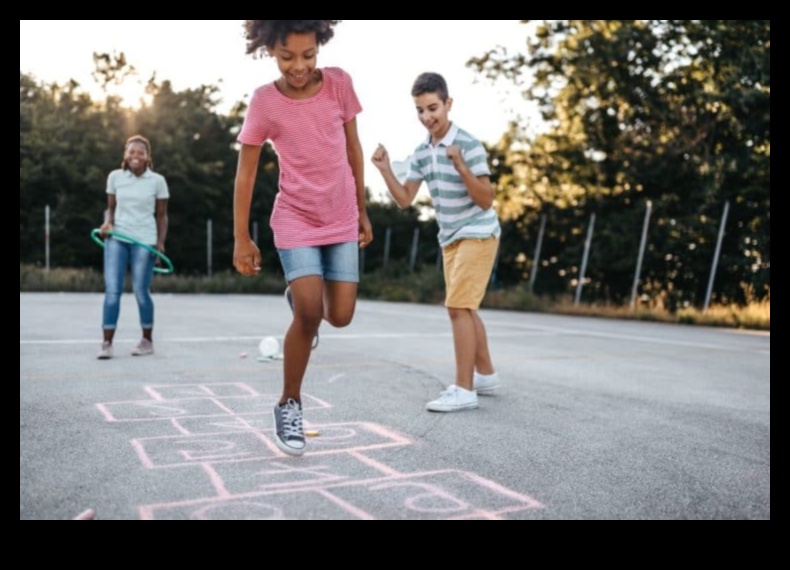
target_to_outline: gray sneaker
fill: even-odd
[[[284,294],[286,300],[293,314],[294,311],[294,307],[292,294],[289,287],[287,287]],[[312,344],[312,349],[318,348],[319,340],[319,336],[317,331]]]
[[[113,348],[111,343],[105,341],[102,344],[99,354],[97,355],[97,359],[103,360],[104,359],[111,359],[113,356]]]
[[[145,338],[143,338],[133,350],[132,353],[133,356],[142,356],[149,355],[154,353],[153,345],[151,341]]]
[[[273,412],[274,422],[274,439],[277,446],[285,453],[290,455],[299,456],[304,453],[305,443],[303,427],[303,417],[301,404],[290,397],[285,403],[275,405]]]

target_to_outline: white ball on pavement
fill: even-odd
[[[280,348],[278,340],[272,336],[267,336],[262,339],[259,344],[259,351],[261,356],[265,358],[276,358],[279,354]]]

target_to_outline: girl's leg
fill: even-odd
[[[103,307],[103,318],[102,325],[104,342],[111,344],[113,340],[120,312],[120,302],[124,287],[125,275],[129,260],[129,245],[112,238],[108,238],[105,243],[104,254],[104,270],[105,292]]]
[[[472,318],[474,322],[476,334],[475,361],[475,368],[478,373],[484,375],[490,375],[494,373],[494,369],[488,346],[486,329],[477,311],[471,311]]]
[[[153,275],[154,257],[150,252],[141,246],[131,244],[130,248],[132,285],[138,307],[140,324],[143,332],[143,338],[152,341],[152,330],[154,322],[154,306],[150,291],[150,287]]]
[[[335,327],[341,328],[349,325],[353,317],[355,310],[359,277],[359,248],[357,242],[348,242],[321,247],[324,282],[324,319]]]
[[[312,343],[320,325],[324,313],[323,294],[323,278],[319,275],[309,275],[292,280],[289,285],[293,301],[293,320],[285,336],[283,349],[284,363],[284,379],[283,392],[279,402],[281,405],[291,398],[300,402],[301,387],[311,352]]]
[[[324,281],[324,319],[333,326],[338,328],[347,327],[351,322],[355,311],[358,283],[334,281]]]

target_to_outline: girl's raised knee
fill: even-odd
[[[327,316],[326,320],[334,327],[339,328],[343,328],[347,326],[351,323],[353,315],[349,314],[350,315],[341,315],[339,316],[335,315],[331,315]]]

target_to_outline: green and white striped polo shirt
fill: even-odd
[[[446,148],[453,144],[461,147],[464,160],[475,176],[490,175],[486,152],[482,143],[455,124],[451,124],[450,130],[436,146],[430,144],[430,134],[424,143],[418,146],[410,160],[407,180],[427,183],[431,195],[439,229],[438,240],[441,247],[445,247],[459,240],[468,238],[483,239],[493,236],[499,237],[501,230],[498,218],[493,208],[484,210],[474,203],[461,177],[446,154]]]

